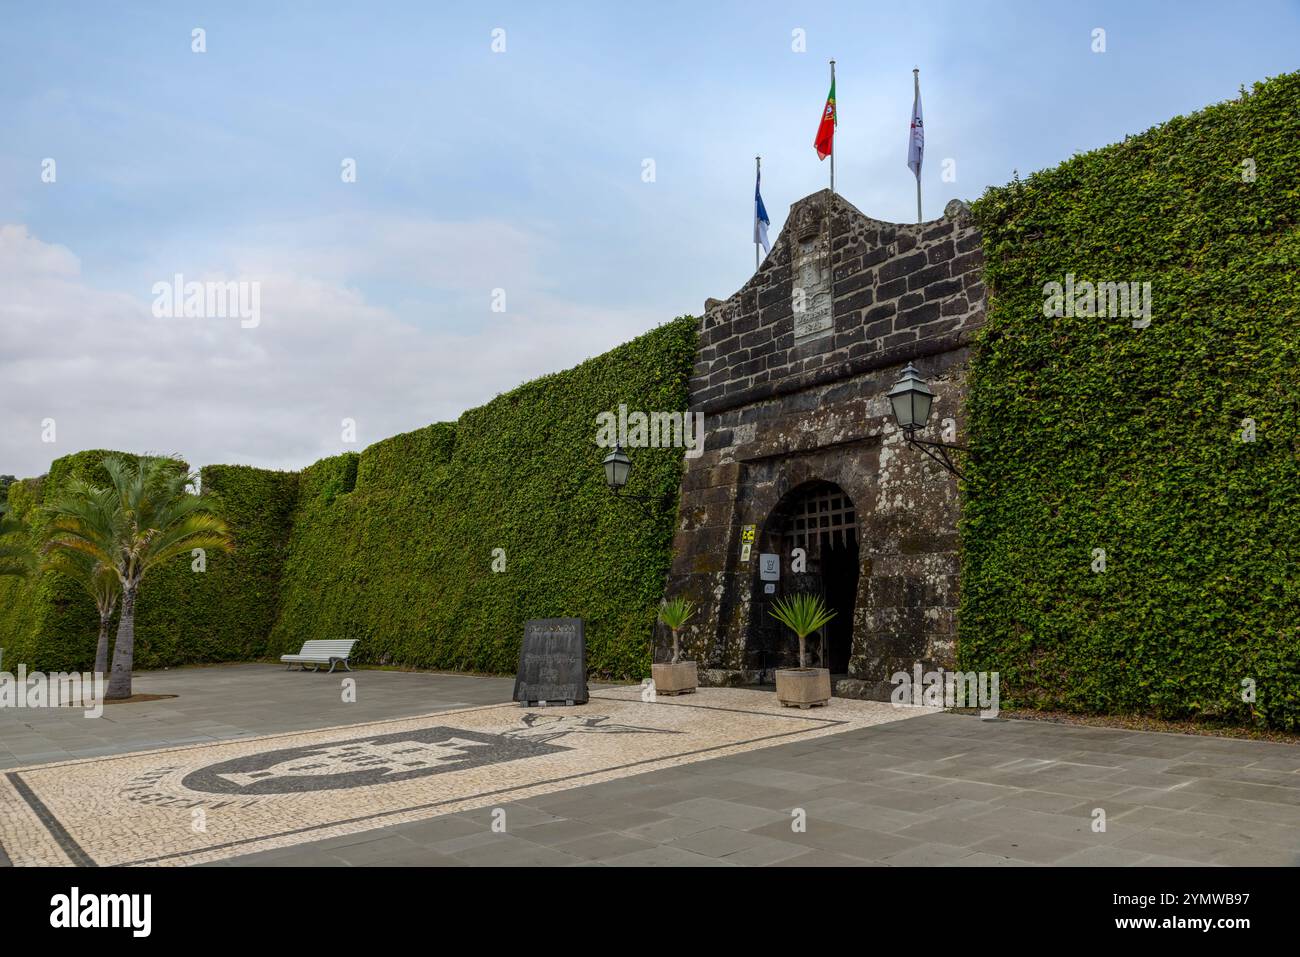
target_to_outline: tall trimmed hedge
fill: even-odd
[[[464,414],[457,423],[435,425],[377,443],[360,454],[323,460],[304,471],[280,610],[268,653],[282,654],[313,638],[359,639],[360,660],[436,668],[492,672],[513,672],[526,619],[575,615],[586,620],[589,670],[596,676],[633,677],[648,674],[653,621],[670,563],[674,505],[682,462],[682,449],[632,449],[634,484],[642,492],[664,492],[669,506],[647,515],[631,503],[613,501],[599,465],[606,451],[596,445],[596,416],[626,403],[632,411],[685,411],[696,344],[695,320],[686,316],[572,369],[533,381]]]
[[[93,663],[99,620],[93,602],[76,584],[57,574],[42,574],[0,583],[0,644],[14,668],[19,662],[48,671],[89,668]],[[72,478],[104,484],[108,477],[100,464],[109,450],[88,450],[55,459],[47,476],[10,486],[9,503],[13,516],[29,524],[31,546],[38,548],[40,540],[37,532],[43,520],[41,508],[55,501]]]
[[[297,502],[298,474],[242,466],[214,465],[201,469],[203,491],[216,497],[218,512],[230,527],[235,546],[232,552],[207,551],[205,572],[196,572],[188,555],[150,574],[142,587],[136,626],[138,668],[152,668],[178,663],[252,660],[264,655],[268,636],[278,613],[281,573],[287,554],[291,519]],[[148,635],[148,643],[141,654],[142,636]]]
[[[34,576],[24,577],[0,576],[0,648],[4,653],[0,663],[0,668],[13,673],[18,663],[30,663],[35,660],[36,637],[39,632],[38,610],[42,605],[42,581]],[[10,517],[31,524],[43,500],[42,489],[45,478],[18,480],[7,487],[7,501]]]
[[[215,465],[201,470],[204,489],[217,497],[222,515],[232,530],[238,547],[232,554],[208,552],[204,572],[195,571],[189,554],[150,572],[144,580],[137,609],[135,662],[142,669],[192,662],[243,660],[262,656],[278,605],[279,575],[288,538],[288,523],[297,499],[297,475],[245,467]],[[77,584],[56,573],[45,573],[22,580],[0,580],[0,647],[5,647],[7,660],[45,671],[92,668],[99,620],[93,602]],[[55,460],[47,477],[11,485],[8,499],[15,515],[33,526],[33,543],[39,542],[40,507],[56,500],[72,477],[106,485],[108,478],[101,464],[108,450],[78,452]]]
[[[973,208],[983,230],[990,309],[975,352],[968,410],[974,455],[966,483],[959,649],[963,667],[1001,671],[1004,701],[1037,707],[1182,716],[1209,716],[1294,729],[1300,721],[1300,224],[1300,73],[1257,84],[1252,92],[985,194]],[[1150,281],[1153,303],[1149,327],[1134,328],[1129,318],[1044,318],[1044,284],[1069,274],[1079,282]],[[1256,701],[1242,700],[1245,680],[1254,681]],[[1242,441],[1247,418],[1255,422],[1255,441]],[[1105,571],[1095,571],[1096,549],[1105,549]]]
[[[686,410],[696,343],[695,320],[685,316],[577,367],[524,385],[449,424],[438,424],[379,442],[363,451],[327,458],[296,474],[220,465],[203,468],[202,481],[234,533],[234,553],[209,553],[201,575],[186,556],[146,577],[138,606],[136,663],[140,668],[278,656],[310,639],[355,637],[360,661],[489,672],[513,672],[526,618],[576,616],[586,619],[589,669],[596,676],[633,677],[648,674],[653,618],[668,570],[682,449],[632,449],[635,491],[665,493],[666,508],[648,515],[628,503],[613,501],[603,479],[595,416],[623,404],[642,412]],[[48,671],[91,667],[98,624],[92,602],[72,583],[47,573],[27,580],[0,580],[0,641],[7,662]],[[46,478],[15,483],[8,492],[16,517],[32,518],[76,475],[103,482],[101,450],[59,458]],[[504,571],[492,570],[497,548],[503,552]]]

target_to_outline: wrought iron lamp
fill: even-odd
[[[602,463],[605,474],[606,483],[616,499],[636,502],[646,514],[652,516],[666,508],[670,495],[666,493],[655,495],[639,495],[624,491],[632,470],[632,460],[617,443],[615,449],[606,456]]]
[[[913,364],[909,363],[898,381],[888,393],[894,416],[904,434],[905,443],[915,447],[958,478],[963,478],[962,474],[952,461],[949,451],[969,452],[967,447],[941,442],[937,442],[916,438],[917,433],[924,428],[929,417],[934,395]]]

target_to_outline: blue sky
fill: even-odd
[[[753,156],[763,154],[764,196],[776,234],[792,201],[827,184],[811,145],[835,57],[838,80],[837,188],[866,214],[891,221],[914,218],[914,183],[905,163],[913,65],[920,68],[926,121],[925,216],[933,219],[953,196],[974,200],[987,188],[1236,94],[1239,86],[1300,67],[1300,3],[1265,1],[1247,7],[1218,3],[986,3],[656,4],[194,3],[6,3],[0,40],[0,254],[0,384],[0,473],[39,474],[54,457],[88,446],[183,452],[196,465],[220,460],[287,468],[457,414],[528,378],[567,366],[740,286],[752,272]],[[161,326],[149,313],[152,284],[175,275],[262,281],[264,322],[255,330],[207,319]],[[340,443],[341,418],[357,419],[359,444]],[[356,159],[357,183],[340,180],[343,159]],[[193,28],[206,30],[206,53],[191,52]],[[56,442],[40,441],[45,418],[59,423]],[[41,182],[43,159],[57,161],[57,181]],[[489,309],[495,288],[508,294],[505,314]],[[943,159],[956,160],[956,182],[940,181]],[[1106,30],[1106,53],[1091,52],[1095,27]],[[493,29],[505,30],[505,53],[491,51]],[[792,51],[793,30],[805,30],[807,52]],[[643,160],[655,161],[655,182],[642,181]]]

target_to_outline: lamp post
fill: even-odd
[[[968,452],[968,447],[916,438],[916,434],[925,427],[930,413],[934,395],[913,364],[909,363],[900,378],[888,393],[893,414],[904,434],[904,439],[907,444],[915,447],[958,478],[964,477],[949,457],[949,450]]]
[[[618,495],[627,483],[632,464],[630,459],[617,443],[615,449],[605,457],[602,464],[605,472],[607,484],[614,494]]]
[[[624,491],[632,469],[632,461],[619,444],[602,461],[606,483],[616,499],[635,501],[647,515],[653,516],[657,510],[649,507],[649,503],[657,504],[659,512],[666,507],[669,494],[665,493],[658,495],[639,495]]]

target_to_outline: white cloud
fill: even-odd
[[[212,259],[222,267],[185,280],[234,279],[260,282],[261,320],[257,328],[242,328],[238,319],[157,319],[148,287],[132,295],[91,286],[72,251],[30,235],[24,226],[0,226],[0,471],[25,477],[43,473],[55,457],[88,448],[182,453],[194,466],[217,462],[289,469],[436,421],[447,420],[531,378],[567,367],[628,339],[670,316],[610,312],[555,294],[538,268],[538,240],[515,227],[398,220],[366,226],[340,221],[296,225],[302,243],[229,249]],[[415,307],[374,304],[362,290],[377,280],[465,303],[456,316],[411,315]],[[507,313],[490,312],[488,283],[501,271],[511,270]],[[357,420],[358,442],[346,446],[339,435],[344,417]],[[57,443],[42,443],[42,420],[55,419]],[[171,280],[174,270],[160,269],[159,280]]]
[[[240,271],[253,272],[263,268],[356,281],[362,279],[413,283],[433,288],[478,289],[485,291],[511,280],[535,286],[539,281],[537,238],[514,226],[497,222],[444,222],[367,214],[322,216],[259,229],[263,243],[243,246],[231,252]]]

